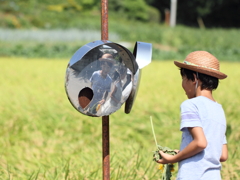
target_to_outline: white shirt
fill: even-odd
[[[222,152],[222,146],[227,143],[225,134],[226,132],[226,121],[225,114],[221,105],[203,96],[198,96],[198,97],[186,100],[181,105],[181,124],[180,129],[182,132],[182,140],[181,144],[180,151],[183,149],[193,140],[191,135],[188,130],[188,127],[202,127],[206,138],[208,143],[206,148],[201,152],[191,157],[181,161],[179,163],[178,177],[177,180],[220,180],[221,178],[220,174],[221,166],[220,159]]]

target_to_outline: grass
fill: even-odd
[[[1,73],[0,82],[0,115],[1,119],[0,140],[0,179],[59,180],[65,179],[72,180],[81,180],[102,179],[102,143],[101,118],[96,118],[85,116],[77,112],[70,104],[65,93],[64,82],[66,67],[69,59],[44,59],[10,58],[0,57],[0,67]],[[178,71],[171,61],[154,61],[142,70],[142,78],[136,101],[129,116],[123,112],[124,106],[110,117],[110,153],[111,179],[160,179],[161,175],[158,169],[158,165],[152,161],[152,153],[156,148],[151,129],[150,116],[152,116],[157,140],[160,145],[178,149],[181,137],[179,129],[179,106],[186,98],[181,87],[181,79]],[[229,145],[229,160],[223,164],[222,175],[224,180],[232,180],[239,179],[240,173],[240,155],[238,151],[240,134],[239,118],[240,114],[239,86],[237,80],[240,74],[238,70],[239,62],[221,62],[221,70],[227,74],[228,78],[222,81],[214,95],[218,102],[222,104],[227,116],[228,128],[227,136]]]

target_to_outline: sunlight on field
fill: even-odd
[[[81,114],[72,107],[67,98],[64,87],[65,73],[68,59],[39,59],[5,58],[1,57],[0,62],[1,77],[0,106],[1,127],[0,134],[0,179],[102,179],[102,169],[101,118],[92,118]],[[152,160],[152,152],[156,150],[149,119],[152,115],[158,143],[178,150],[180,141],[179,120],[179,105],[186,97],[181,87],[181,79],[178,68],[170,61],[163,62],[154,61],[143,69],[138,95],[131,113],[128,115],[124,113],[124,106],[117,112],[110,116],[110,135],[111,179],[160,179],[161,175],[156,164]],[[216,100],[224,106],[228,123],[228,130],[227,134],[229,150],[229,160],[223,164],[222,175],[225,180],[239,179],[240,152],[238,152],[240,133],[240,97],[239,84],[237,80],[240,75],[239,63],[230,63],[223,62],[220,69],[229,76],[226,80],[221,81],[218,89],[214,93]]]

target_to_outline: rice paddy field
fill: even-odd
[[[37,59],[12,57],[8,58],[0,57],[0,64],[0,119],[0,179],[6,180],[89,180],[102,179],[102,123],[100,118],[85,116],[76,111],[71,105],[67,98],[64,87],[65,73],[69,59]],[[159,60],[153,62],[142,70],[141,82],[135,103],[130,114],[124,114],[124,106],[118,111],[110,116],[110,167],[111,179],[124,180],[128,179],[161,180],[159,165],[152,161],[152,154],[156,149],[151,127],[150,116],[152,116],[157,140],[159,145],[178,150],[182,133],[179,130],[180,117],[179,106],[187,97],[181,87],[181,79],[178,68],[174,66],[173,61],[163,61]],[[229,158],[227,162],[222,163],[222,180],[235,180],[240,179],[240,155],[239,151],[240,127],[240,86],[238,79],[240,75],[240,62],[229,62],[221,61],[221,70],[228,75],[227,79],[220,82],[218,89],[214,93],[215,99],[222,104],[226,114],[228,127],[227,134],[229,153]],[[177,177],[174,171],[172,180]]]

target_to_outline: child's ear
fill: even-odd
[[[198,80],[197,76],[195,75],[197,74],[193,74],[194,78],[193,82],[196,83]]]

